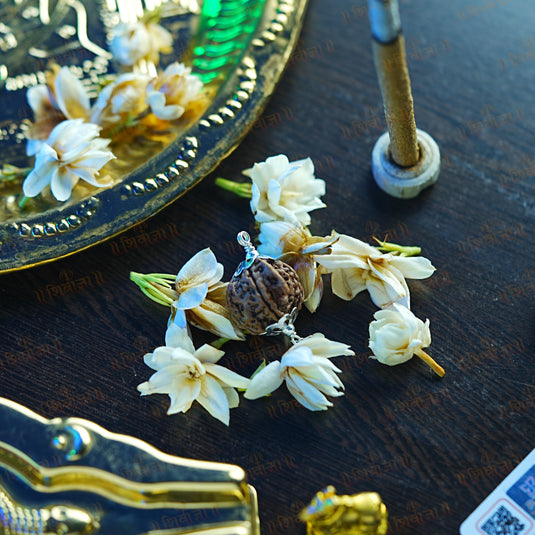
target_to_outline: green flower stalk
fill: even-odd
[[[176,275],[168,274],[160,274],[156,273],[150,274],[142,274],[134,272],[130,272],[130,278],[140,289],[144,294],[152,300],[164,306],[170,306],[177,300],[179,296],[173,286],[176,279]]]
[[[382,241],[375,237],[374,236],[374,240],[381,246],[375,248],[382,252],[387,252],[400,255],[405,257],[416,256],[420,255],[421,251],[421,248],[416,246],[404,246],[385,241]]]
[[[245,183],[241,183],[233,181],[221,177],[217,177],[215,181],[216,185],[239,196],[244,198],[251,199],[252,197],[252,184],[249,182]]]
[[[31,167],[24,168],[20,168],[11,164],[5,163],[0,170],[0,181],[9,182],[19,179],[23,179],[32,171]]]

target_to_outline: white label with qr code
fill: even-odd
[[[460,528],[460,535],[535,535],[535,448],[500,484],[463,523]]]

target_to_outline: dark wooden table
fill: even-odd
[[[116,238],[68,258],[50,264],[0,277],[0,395],[26,405],[44,416],[73,415],[93,420],[110,430],[144,439],[165,452],[193,458],[234,463],[245,468],[258,492],[263,535],[305,533],[295,515],[321,487],[334,483],[339,493],[378,490],[389,508],[392,534],[457,534],[460,524],[520,460],[535,447],[534,231],[535,197],[533,157],[534,133],[535,10],[527,0],[468,4],[465,0],[401,2],[418,126],[431,134],[442,148],[443,168],[438,184],[410,202],[392,199],[377,189],[370,172],[370,153],[385,124],[372,58],[364,0],[311,0],[298,48],[260,121],[237,150],[196,188],[145,223]],[[326,413],[314,413],[284,403],[291,399],[283,388],[265,401],[242,400],[227,429],[196,405],[185,415],[167,416],[168,396],[140,397],[135,387],[152,374],[142,355],[163,343],[168,310],[146,299],[129,280],[129,272],[175,272],[196,252],[209,245],[225,267],[227,280],[242,256],[233,239],[239,230],[249,228],[252,221],[247,202],[214,187],[214,177],[239,178],[241,170],[280,152],[293,159],[310,156],[327,184],[326,209],[313,212],[313,232],[325,236],[331,229],[369,240],[373,235],[410,245],[419,244],[438,270],[431,280],[411,282],[412,308],[419,317],[431,319],[433,342],[429,352],[447,369],[446,377],[440,381],[418,360],[393,368],[368,359],[368,324],[375,309],[365,293],[348,303],[327,294],[315,316],[303,311],[296,326],[303,336],[318,331],[352,345],[357,357],[338,358],[347,392]],[[231,367],[248,374],[265,355],[272,356],[277,340],[253,340],[225,345]],[[49,299],[46,290],[71,278],[91,277],[91,288]],[[144,246],[146,235],[161,236]]]

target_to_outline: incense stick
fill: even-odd
[[[373,40],[373,47],[374,59],[379,81],[390,139],[390,153],[394,162],[401,167],[411,167],[417,164],[420,158],[410,81],[407,65],[405,45],[402,33],[397,0],[369,0],[369,14]]]

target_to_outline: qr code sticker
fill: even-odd
[[[504,505],[500,505],[482,525],[480,525],[480,529],[487,535],[522,535],[525,531],[526,525],[506,507]]]

